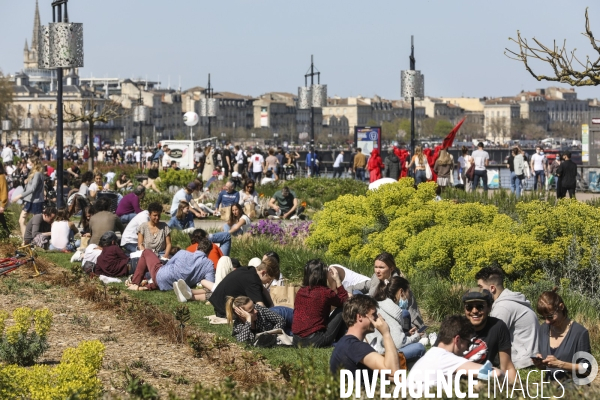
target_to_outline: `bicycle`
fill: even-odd
[[[11,257],[0,259],[0,276],[6,275],[11,272],[24,265],[31,263],[35,272],[34,274],[29,277],[33,278],[44,274],[46,272],[40,272],[37,267],[35,260],[36,254],[34,251],[34,246],[30,244],[30,245],[21,246],[15,251],[15,255]],[[23,250],[24,252],[20,251]]]

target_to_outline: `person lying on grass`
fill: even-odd
[[[158,289],[163,291],[172,290],[175,282],[181,280],[190,287],[195,287],[199,282],[204,287],[211,290],[215,279],[215,270],[212,262],[207,258],[206,254],[212,247],[212,243],[207,239],[203,239],[198,244],[198,249],[193,253],[186,251],[179,251],[164,265],[155,253],[148,249],[144,250],[139,260],[134,274],[130,282],[126,283],[129,290],[154,290]],[[143,280],[146,272],[150,273],[153,282],[144,284]]]
[[[282,316],[259,304],[255,304],[249,297],[243,296],[234,297],[228,296],[226,302],[226,312],[228,323],[233,326],[233,330],[232,334],[239,342],[254,341],[257,334],[275,329],[285,329],[286,323]]]

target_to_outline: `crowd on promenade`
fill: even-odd
[[[524,295],[505,288],[503,270],[493,267],[483,268],[476,276],[478,286],[467,291],[461,298],[464,314],[445,317],[436,336],[429,333],[417,302],[422,294],[413,290],[391,254],[383,252],[374,259],[372,277],[361,275],[339,264],[328,265],[317,259],[305,262],[301,286],[295,295],[293,308],[276,304],[270,292],[284,283],[277,252],[258,254],[245,265],[231,256],[233,236],[246,235],[253,219],[264,217],[275,219],[303,219],[303,211],[294,192],[286,185],[264,204],[259,201],[255,187],[267,179],[282,180],[298,155],[270,149],[266,158],[258,152],[250,153],[229,144],[217,159],[210,145],[195,157],[196,179],[174,193],[167,212],[169,221],[162,221],[165,205],[153,201],[142,209],[142,202],[148,190],[157,190],[158,171],[173,168],[170,150],[159,146],[143,155],[139,163],[150,170],[142,182],[135,184],[125,176],[95,171],[81,172],[79,158],[67,169],[68,207],[58,209],[51,203],[56,174],[42,154],[21,154],[23,162],[15,165],[12,145],[0,151],[0,222],[6,234],[10,234],[3,214],[8,202],[23,202],[19,222],[23,242],[49,250],[73,253],[72,261],[80,261],[85,272],[108,283],[124,280],[128,289],[138,291],[156,290],[172,291],[180,302],[207,301],[214,309],[216,321],[229,322],[236,340],[262,346],[287,345],[294,347],[334,347],[330,362],[331,374],[340,370],[410,369],[409,378],[424,386],[433,381],[422,374],[438,371],[451,374],[461,369],[477,371],[480,377],[495,372],[514,382],[518,369],[534,366],[551,371],[551,379],[567,380],[578,367],[584,374],[590,371],[583,361],[573,358],[577,352],[591,352],[588,331],[570,317],[565,303],[556,290],[545,292],[537,299],[526,299]],[[374,180],[373,171],[399,178],[414,166],[417,183],[429,179],[429,161],[418,147],[414,157],[399,149],[403,162],[383,161],[375,151],[364,165],[362,152],[357,148],[353,169],[359,177],[365,168]],[[483,144],[471,156],[465,152],[458,162],[467,182],[477,187],[480,168],[487,165]],[[432,165],[439,186],[448,186],[454,162],[443,148]],[[511,162],[516,175],[529,165],[537,176],[540,153],[526,161],[516,147]],[[570,191],[570,155],[565,152],[563,161],[554,169],[561,182],[561,190]],[[221,217],[223,228],[213,234],[195,227],[195,221],[210,216]],[[171,230],[180,230],[190,235],[191,245],[183,250],[171,242]],[[205,188],[212,178],[221,188],[215,203],[209,202]],[[311,174],[318,174],[317,158],[311,158]],[[470,168],[474,170],[474,180],[468,177]]]

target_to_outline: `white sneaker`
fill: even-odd
[[[277,216],[275,215],[272,215],[268,216],[268,219],[271,220],[277,220],[281,219]]]
[[[192,299],[193,294],[191,289],[186,283],[183,279],[179,279],[175,284],[179,289],[179,290],[186,300],[188,300]]]
[[[298,220],[299,218],[299,216],[295,215],[294,214],[291,218],[290,216],[290,220]]]
[[[183,232],[187,234],[189,234],[193,233],[196,228],[195,227],[191,227],[191,228],[184,229]]]
[[[178,282],[176,282],[173,284],[173,288],[177,298],[179,302],[185,303],[187,300],[179,288]]]

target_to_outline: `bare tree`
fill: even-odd
[[[97,123],[107,123],[124,117],[126,113],[119,102],[102,98],[90,97],[88,98],[82,98],[75,101],[66,101],[63,106],[64,112],[64,123],[75,123],[79,122],[88,124],[88,135],[87,142],[89,147],[88,170],[94,170],[94,164],[95,148],[93,143],[94,137],[94,128]],[[56,122],[56,115],[44,109],[40,111],[40,118],[50,119]]]
[[[523,62],[527,71],[538,81],[552,81],[566,83],[572,86],[595,86],[600,84],[600,47],[591,30],[589,20],[587,7],[584,15],[586,20],[584,36],[589,40],[593,49],[598,53],[598,57],[593,62],[588,55],[583,63],[575,54],[576,49],[569,51],[566,47],[566,40],[564,40],[561,48],[555,40],[552,47],[546,46],[533,37],[534,46],[517,31],[517,38],[508,38],[519,46],[518,52],[506,48],[505,55],[512,59]],[[548,75],[544,75],[534,72],[530,65],[530,60],[539,60],[548,63],[554,72],[554,76]],[[581,67],[581,71],[576,69]]]
[[[503,116],[504,117],[493,117],[489,119],[488,130],[492,137],[494,142],[497,142],[499,137],[502,138],[507,135],[504,135],[508,129],[507,118]]]

